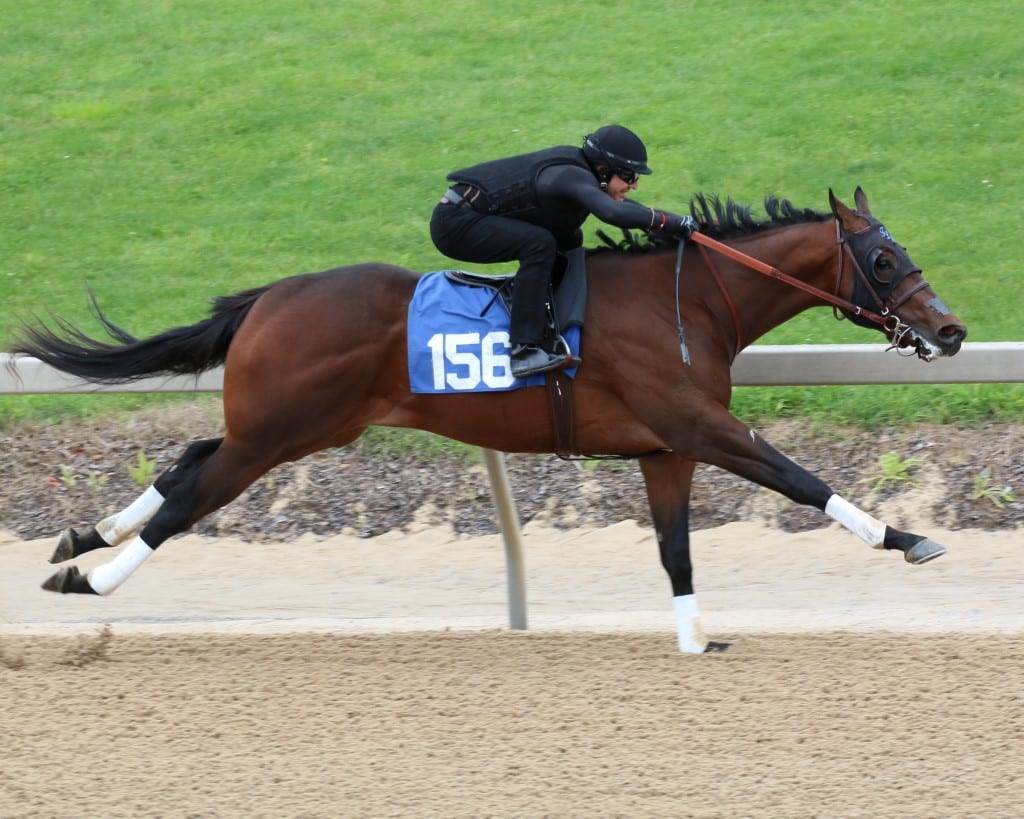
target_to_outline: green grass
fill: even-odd
[[[445,264],[428,239],[427,222],[448,170],[483,159],[558,143],[574,143],[600,123],[623,121],[646,138],[655,170],[636,197],[647,203],[681,211],[695,191],[714,192],[756,205],[769,192],[824,211],[829,187],[849,202],[857,184],[867,190],[875,212],[910,250],[944,300],[969,324],[972,341],[1018,340],[1022,274],[1016,263],[1024,174],[1024,71],[1013,3],[999,2],[812,3],[570,2],[303,2],[54,0],[40,5],[0,0],[5,46],[0,52],[0,160],[0,341],[18,319],[52,311],[90,328],[85,283],[115,320],[141,335],[202,318],[211,298],[292,274],[360,261],[381,260],[427,270]],[[884,418],[970,421],[1022,418],[1024,389],[1014,386],[739,389],[735,408],[744,417],[816,413],[867,424]],[[878,339],[818,309],[769,334],[768,343],[868,342]],[[84,413],[150,400],[34,397],[0,399],[0,420]]]

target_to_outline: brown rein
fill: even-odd
[[[830,293],[793,277],[772,266],[719,241],[695,231],[689,238],[700,246],[701,252],[732,314],[737,338],[737,352],[743,348],[742,334],[736,309],[725,285],[706,249],[714,250],[734,260],[755,271],[806,292],[839,309],[878,324],[889,334],[900,335],[902,322],[890,311],[904,302],[916,291],[928,285],[924,281],[907,293],[891,309],[884,306],[865,276],[841,232],[840,222],[836,219],[837,245],[840,249],[837,262],[836,293]],[[844,255],[848,256],[881,310],[880,314],[858,306],[838,295],[842,277]]]

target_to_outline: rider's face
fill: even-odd
[[[618,174],[613,174],[609,179],[606,190],[607,194],[617,201],[621,201],[626,198],[629,192],[637,187],[637,180],[627,183]]]

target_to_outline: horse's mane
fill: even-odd
[[[754,219],[750,206],[738,204],[730,198],[723,200],[717,195],[698,193],[690,201],[690,213],[700,224],[700,231],[713,239],[724,240],[752,235],[764,231],[785,226],[826,221],[833,218],[832,214],[796,207],[787,199],[780,199],[772,195],[765,197],[763,205],[767,219]],[[636,234],[624,230],[625,238],[619,242],[615,242],[602,232],[597,232],[607,246],[595,249],[599,251],[612,250],[630,252],[642,252],[676,246],[676,240],[653,231],[643,234],[638,238]]]

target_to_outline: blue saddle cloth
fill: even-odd
[[[503,391],[545,384],[545,375],[540,373],[520,380],[511,375],[509,332],[509,313],[492,289],[453,283],[441,271],[424,274],[419,280],[408,310],[407,332],[409,377],[412,392],[431,394]],[[578,356],[580,328],[573,324],[562,333],[573,354]],[[563,371],[572,378],[575,374],[575,368]]]

